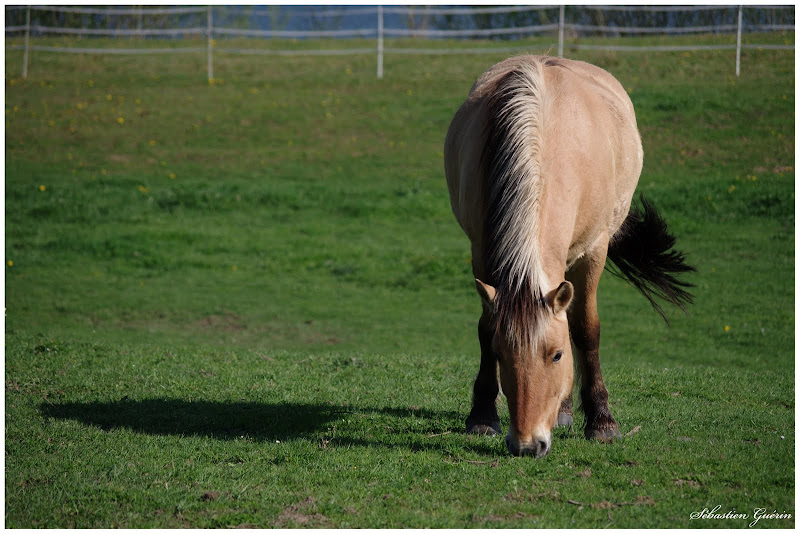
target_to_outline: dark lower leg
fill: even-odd
[[[608,404],[608,393],[604,383],[600,369],[598,351],[594,349],[581,352],[581,372],[582,376],[581,393],[581,400],[586,419],[585,436],[603,441],[608,441],[620,437],[619,428],[610,411]]]
[[[600,339],[600,323],[597,311],[596,290],[605,262],[605,245],[598,247],[593,254],[587,255],[586,259],[571,272],[568,277],[576,288],[576,295],[569,313],[570,330],[581,377],[581,402],[586,419],[585,434],[587,438],[593,438],[603,441],[608,441],[620,436],[618,425],[611,414],[608,404],[608,393],[605,387],[600,367],[599,353]]]
[[[497,380],[497,361],[491,346],[493,333],[482,316],[478,329],[481,352],[481,361],[479,371],[474,383],[472,409],[466,421],[466,428],[467,432],[483,434],[494,434],[502,432],[496,407],[496,401],[499,391]]]

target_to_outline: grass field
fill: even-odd
[[[479,357],[476,329],[480,308],[469,266],[469,245],[451,214],[444,177],[442,146],[448,123],[477,76],[505,55],[386,56],[385,79],[376,80],[374,55],[286,58],[216,54],[214,85],[205,80],[205,56],[102,56],[32,53],[29,79],[20,80],[21,51],[6,52],[5,146],[5,525],[21,527],[747,527],[756,509],[791,514],[789,519],[761,519],[759,527],[795,526],[794,231],[795,77],[793,52],[745,50],[740,79],[733,76],[733,52],[570,54],[608,69],[627,87],[637,112],[646,157],[639,189],[659,207],[694,267],[695,301],[688,316],[670,309],[668,328],[635,290],[607,274],[600,283],[601,357],[612,409],[626,438],[610,446],[584,440],[580,428],[555,430],[552,452],[542,460],[509,457],[502,438],[462,434]],[[749,519],[691,519],[691,513],[714,508],[749,515]],[[504,430],[509,416],[503,399],[499,403]]]

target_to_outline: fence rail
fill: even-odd
[[[736,76],[740,74],[741,49],[794,50],[794,44],[741,44],[742,32],[794,32],[794,6],[589,6],[514,6],[445,8],[435,7],[369,6],[344,9],[296,10],[288,13],[279,6],[267,10],[251,9],[246,16],[269,18],[269,29],[240,28],[241,20],[225,20],[225,7],[202,6],[94,8],[96,7],[40,6],[5,6],[6,24],[13,18],[15,23],[5,26],[6,36],[24,33],[24,45],[6,45],[7,50],[24,49],[23,76],[27,78],[29,51],[65,53],[108,54],[158,54],[208,52],[208,79],[213,80],[213,53],[275,55],[326,55],[377,54],[377,77],[383,77],[383,58],[385,54],[475,54],[519,51],[521,47],[464,47],[455,49],[384,47],[384,37],[402,37],[436,39],[482,38],[491,39],[552,35],[557,39],[558,55],[563,55],[563,49],[635,52],[653,52],[707,50],[736,50]],[[70,47],[30,45],[31,36],[59,35],[124,38],[163,38],[204,37],[207,42],[205,47],[183,46],[166,48]],[[622,35],[731,34],[736,32],[736,43],[707,45],[643,46],[582,44],[574,41],[579,34]],[[335,38],[377,39],[377,47],[288,50],[251,49],[221,45],[214,40],[233,37],[297,39]],[[313,30],[281,30],[291,16],[294,21],[304,17],[312,21]],[[717,14],[713,23],[679,23],[674,17],[697,17],[698,13]],[[361,18],[356,28],[329,28],[340,23],[343,18]],[[406,27],[386,27],[386,15],[404,18]],[[746,10],[759,15],[761,19],[745,23],[742,15]],[[604,14],[626,12],[629,16],[609,22]],[[649,17],[663,20],[650,26],[641,24]],[[781,12],[785,20],[776,21],[770,11]],[[454,17],[470,21],[454,28]],[[98,17],[102,17],[107,27],[86,27],[98,24]],[[20,24],[17,12],[25,12],[25,24]],[[31,12],[36,13],[37,23],[31,24]],[[180,23],[173,23],[175,17],[188,17]],[[173,27],[147,27],[146,21],[152,26],[170,25]],[[665,17],[674,19],[669,24],[664,23]],[[72,17],[67,25],[64,17]]]

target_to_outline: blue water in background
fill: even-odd
[[[215,18],[220,17],[220,27],[238,18],[241,25],[246,18],[251,29],[296,31],[377,28],[377,13],[359,14],[366,8],[376,8],[376,6],[222,6],[215,8]],[[643,11],[633,7],[629,10],[600,10],[587,6],[565,6],[565,19],[567,23],[624,27],[652,27],[673,28],[699,26],[737,25],[738,6],[716,6],[710,10],[672,11]],[[425,28],[430,29],[461,29],[494,28],[551,24],[558,22],[559,6],[542,6],[526,12],[464,15],[419,14],[413,15],[386,12],[394,8],[401,8],[406,6],[384,6],[384,28],[391,29]],[[745,25],[770,24],[794,24],[795,6],[789,5],[775,9],[759,6],[745,6],[743,21]],[[433,6],[434,11],[451,8],[465,9],[465,6]],[[324,14],[343,11],[353,13],[340,16],[329,17]],[[494,37],[500,39],[514,39],[521,35],[510,35]],[[272,12],[274,16],[255,16],[256,12]],[[409,6],[420,11],[424,6]],[[469,6],[475,8],[500,6]]]
[[[301,31],[339,30],[367,30],[369,38],[377,34],[378,18],[375,5],[315,6],[290,6],[213,6],[213,27],[249,30]],[[716,6],[712,10],[644,11],[639,7],[621,10],[602,10],[588,6],[565,6],[565,23],[610,27],[607,31],[586,30],[581,34],[615,35],[614,27],[674,28],[727,25],[729,28],[716,28],[711,31],[732,32],[731,27],[737,24],[738,6]],[[432,13],[392,13],[391,10],[405,6],[385,6],[383,16],[384,28],[400,30],[412,29],[457,30],[534,26],[558,23],[559,7],[535,7],[529,11],[487,14],[479,13],[448,15],[436,13],[446,8],[479,9],[485,6],[435,6]],[[203,28],[207,26],[207,13],[202,7],[199,13],[138,16],[134,14],[118,15],[96,14],[80,14],[31,10],[31,24],[54,27],[118,29]],[[754,25],[794,25],[795,5],[773,7],[765,6],[745,6],[743,17],[745,31],[760,31]],[[25,25],[25,9],[20,6],[5,6],[6,27]],[[495,36],[490,39],[507,40],[530,35],[529,31]],[[162,8],[167,6],[147,6],[144,10]],[[411,6],[417,11],[423,11],[423,6]],[[133,6],[112,6],[116,8],[130,8]],[[460,38],[476,37],[467,35]]]

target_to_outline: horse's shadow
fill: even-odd
[[[72,420],[104,430],[127,429],[144,434],[206,437],[219,440],[234,440],[242,437],[262,441],[320,440],[332,437],[331,430],[343,417],[353,414],[368,426],[387,425],[409,435],[409,439],[395,439],[384,441],[374,438],[359,437],[369,433],[338,433],[335,439],[336,444],[375,447],[407,447],[413,450],[438,449],[446,452],[453,448],[442,441],[440,436],[464,431],[453,422],[460,420],[460,413],[407,408],[341,406],[324,404],[240,402],[234,401],[188,401],[179,399],[155,398],[139,400],[72,402],[40,405],[39,409],[43,416],[65,420]],[[495,440],[477,439],[468,441],[466,448],[478,454],[497,455],[501,450]],[[414,425],[421,420],[432,422],[439,421],[435,425]],[[432,426],[437,428],[438,432],[431,432]],[[409,428],[418,426],[423,429]]]

